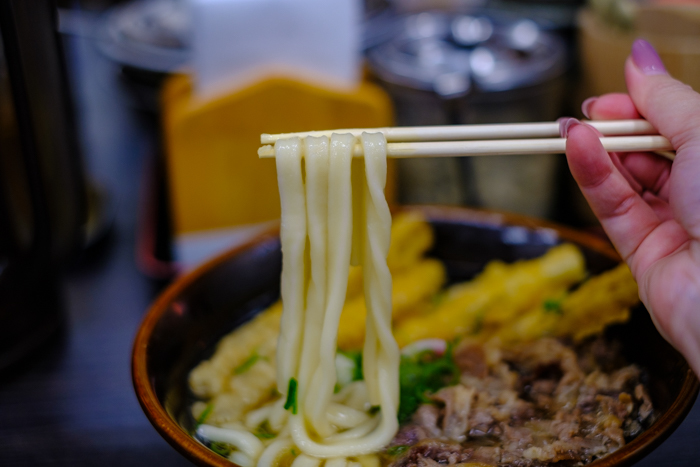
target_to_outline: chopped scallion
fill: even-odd
[[[238,375],[243,373],[249,370],[258,360],[262,358],[259,354],[255,351],[240,365],[233,370],[233,374]]]
[[[392,446],[386,449],[386,453],[391,456],[396,456],[400,455],[404,453],[408,450],[410,446],[404,445],[398,445],[396,446]]]
[[[277,436],[272,430],[268,422],[266,421],[260,424],[254,433],[257,438],[261,439],[271,439]]]
[[[552,299],[548,299],[544,301],[543,306],[545,312],[560,315],[563,313],[562,307],[561,309],[562,301],[560,300]]]
[[[204,424],[209,416],[213,410],[213,403],[209,403],[201,413],[197,419],[196,421],[196,425],[197,427],[200,425]]]
[[[211,443],[210,444],[210,449],[214,452],[218,454],[223,457],[228,457],[232,450],[232,447],[227,444],[218,442],[213,442]]]
[[[287,397],[284,407],[285,410],[291,410],[292,414],[297,414],[297,408],[298,410],[297,401],[297,388],[298,384],[296,378],[290,378]]]

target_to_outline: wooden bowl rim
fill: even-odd
[[[249,249],[279,237],[279,225],[275,225],[258,234],[248,241],[210,260],[176,280],[156,299],[147,312],[140,326],[133,345],[131,365],[133,383],[137,398],[146,416],[157,431],[177,450],[190,460],[202,466],[231,467],[234,463],[210,450],[197,441],[170,417],[158,399],[148,373],[147,362],[148,343],[155,327],[172,302],[193,283],[221,264]],[[622,260],[609,242],[591,234],[546,221],[516,214],[461,207],[441,206],[404,206],[395,212],[415,211],[423,213],[430,220],[467,222],[474,225],[507,226],[518,226],[536,230],[547,229],[556,232],[559,239],[575,243],[602,254],[616,261]],[[629,443],[605,457],[588,464],[593,467],[607,467],[629,465],[637,461],[664,441],[685,418],[691,408],[700,388],[700,383],[686,362],[685,373],[680,392],[666,412],[648,429]]]

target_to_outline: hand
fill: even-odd
[[[671,141],[677,155],[674,163],[650,153],[606,154],[595,130],[572,119],[563,124],[567,138],[566,153],[571,172],[609,237],[630,268],[638,284],[640,297],[662,335],[684,355],[696,373],[700,376],[700,96],[689,87],[670,77],[652,46],[643,40],[637,40],[625,65],[625,75],[629,94],[610,94],[584,101],[584,111],[592,120],[646,118],[660,133]]]

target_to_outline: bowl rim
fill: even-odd
[[[159,295],[149,308],[140,325],[132,348],[131,369],[133,386],[138,400],[147,418],[165,440],[188,459],[201,466],[231,467],[236,464],[210,450],[196,440],[171,418],[158,399],[148,373],[147,353],[149,341],[155,327],[174,299],[192,284],[214,268],[247,250],[279,237],[279,225],[277,224],[256,235],[249,240],[207,261],[193,270],[178,278]],[[403,206],[393,212],[417,211],[434,221],[449,220],[496,226],[518,226],[533,229],[548,229],[556,232],[558,239],[575,243],[602,254],[617,262],[622,260],[609,241],[592,234],[547,221],[517,214],[461,207],[427,205],[429,206]],[[700,389],[700,383],[688,364],[684,361],[685,373],[680,392],[671,405],[648,429],[618,450],[587,465],[594,467],[605,467],[631,465],[663,442],[683,421],[691,409]]]

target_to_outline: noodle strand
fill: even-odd
[[[391,275],[386,262],[390,242],[391,216],[384,194],[386,179],[386,142],[383,135],[363,133],[360,138],[366,156],[360,161],[353,161],[352,152],[357,140],[350,134],[314,138],[279,140],[275,145],[282,210],[281,240],[283,257],[282,290],[283,311],[277,358],[278,369],[277,386],[283,398],[248,415],[248,425],[265,420],[279,437],[264,450],[258,461],[258,467],[271,467],[282,458],[282,446],[295,445],[301,452],[292,462],[291,467],[318,467],[324,458],[327,467],[361,467],[354,459],[377,452],[390,442],[398,429],[397,412],[399,400],[398,381],[399,350],[391,331]],[[333,394],[337,383],[335,366],[339,322],[346,296],[350,264],[362,265],[363,285],[367,312],[363,364],[364,380],[351,383],[338,394]],[[302,150],[306,178],[301,170]],[[368,411],[377,405],[378,413]]]

